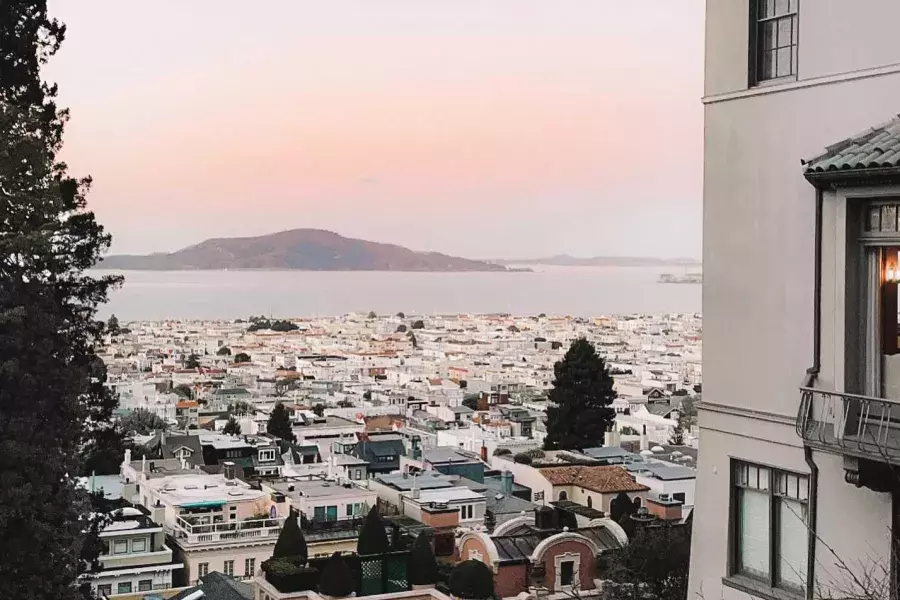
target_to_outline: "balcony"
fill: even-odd
[[[176,517],[175,527],[167,527],[168,533],[182,544],[189,545],[198,545],[224,543],[237,541],[256,542],[276,541],[285,518],[268,519],[252,519],[241,521],[196,524],[188,521],[181,517]]]
[[[900,457],[900,401],[824,390],[808,387],[801,387],[801,400],[796,425],[797,432],[807,445],[846,456],[884,464],[896,464]]]

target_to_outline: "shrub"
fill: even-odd
[[[524,453],[519,453],[514,456],[514,462],[522,464],[526,464],[530,465],[533,461],[532,457]]]

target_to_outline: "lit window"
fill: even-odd
[[[736,461],[734,465],[734,493],[732,543],[732,574],[739,574],[761,580],[773,587],[802,591],[806,582],[808,539],[807,515],[809,486],[807,476]]]

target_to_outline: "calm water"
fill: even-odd
[[[125,271],[125,285],[111,294],[110,302],[100,311],[103,318],[114,312],[120,319],[130,320],[243,318],[262,313],[287,317],[339,315],[349,312],[408,313],[478,313],[507,312],[520,315],[546,314],[582,316],[623,313],[700,312],[702,285],[657,284],[656,279],[666,269],[650,268],[536,267],[536,272],[519,273],[310,272],[296,271]]]

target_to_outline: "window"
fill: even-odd
[[[474,511],[473,510],[473,505],[464,505],[460,507],[460,520],[472,519]]]
[[[136,553],[141,552],[146,552],[147,544],[147,538],[136,538],[132,540],[132,552]]]
[[[227,576],[234,577],[234,560],[224,560],[223,573]]]
[[[560,584],[563,586],[571,586],[572,584],[574,573],[574,561],[563,561],[560,566]]]
[[[761,580],[770,586],[802,592],[806,583],[808,530],[807,526],[808,476],[736,461],[733,466],[733,498],[732,563],[731,572]]]
[[[799,0],[755,0],[750,3],[751,9],[751,52],[752,84],[779,78],[797,75],[798,21],[798,8]]]
[[[346,516],[348,517],[352,517],[354,513],[354,508],[355,504],[349,502],[346,506]]]
[[[143,580],[139,580],[138,585],[138,591],[152,591],[152,579],[145,579]]]
[[[209,569],[209,564],[207,563],[199,563],[198,566],[198,578],[200,578],[204,577],[208,575]]]
[[[115,540],[114,543],[113,550],[114,554],[124,554],[128,553],[128,540]]]
[[[274,461],[275,459],[275,451],[270,449],[268,450],[260,450],[258,455],[261,462]]]
[[[255,575],[255,558],[246,558],[244,567],[244,573],[246,577],[251,577]]]
[[[578,578],[581,557],[579,553],[573,552],[567,552],[554,557],[555,579],[554,591],[560,592],[572,589],[578,582]]]
[[[325,506],[318,506],[314,508],[314,518],[313,516],[314,521],[319,522],[325,521]]]
[[[588,508],[592,508],[593,503],[592,502],[592,498],[593,497],[589,496],[587,498],[587,506]]]
[[[567,492],[563,491],[562,490],[559,494],[559,500],[562,501],[568,500]]]
[[[132,582],[119,582],[117,585],[117,594],[126,594],[132,592]]]
[[[686,494],[683,492],[676,492],[678,493],[673,493],[672,496],[673,500],[678,502],[685,503],[686,499]]]
[[[97,592],[100,597],[108,596],[112,594],[112,584],[103,584],[97,586]]]

